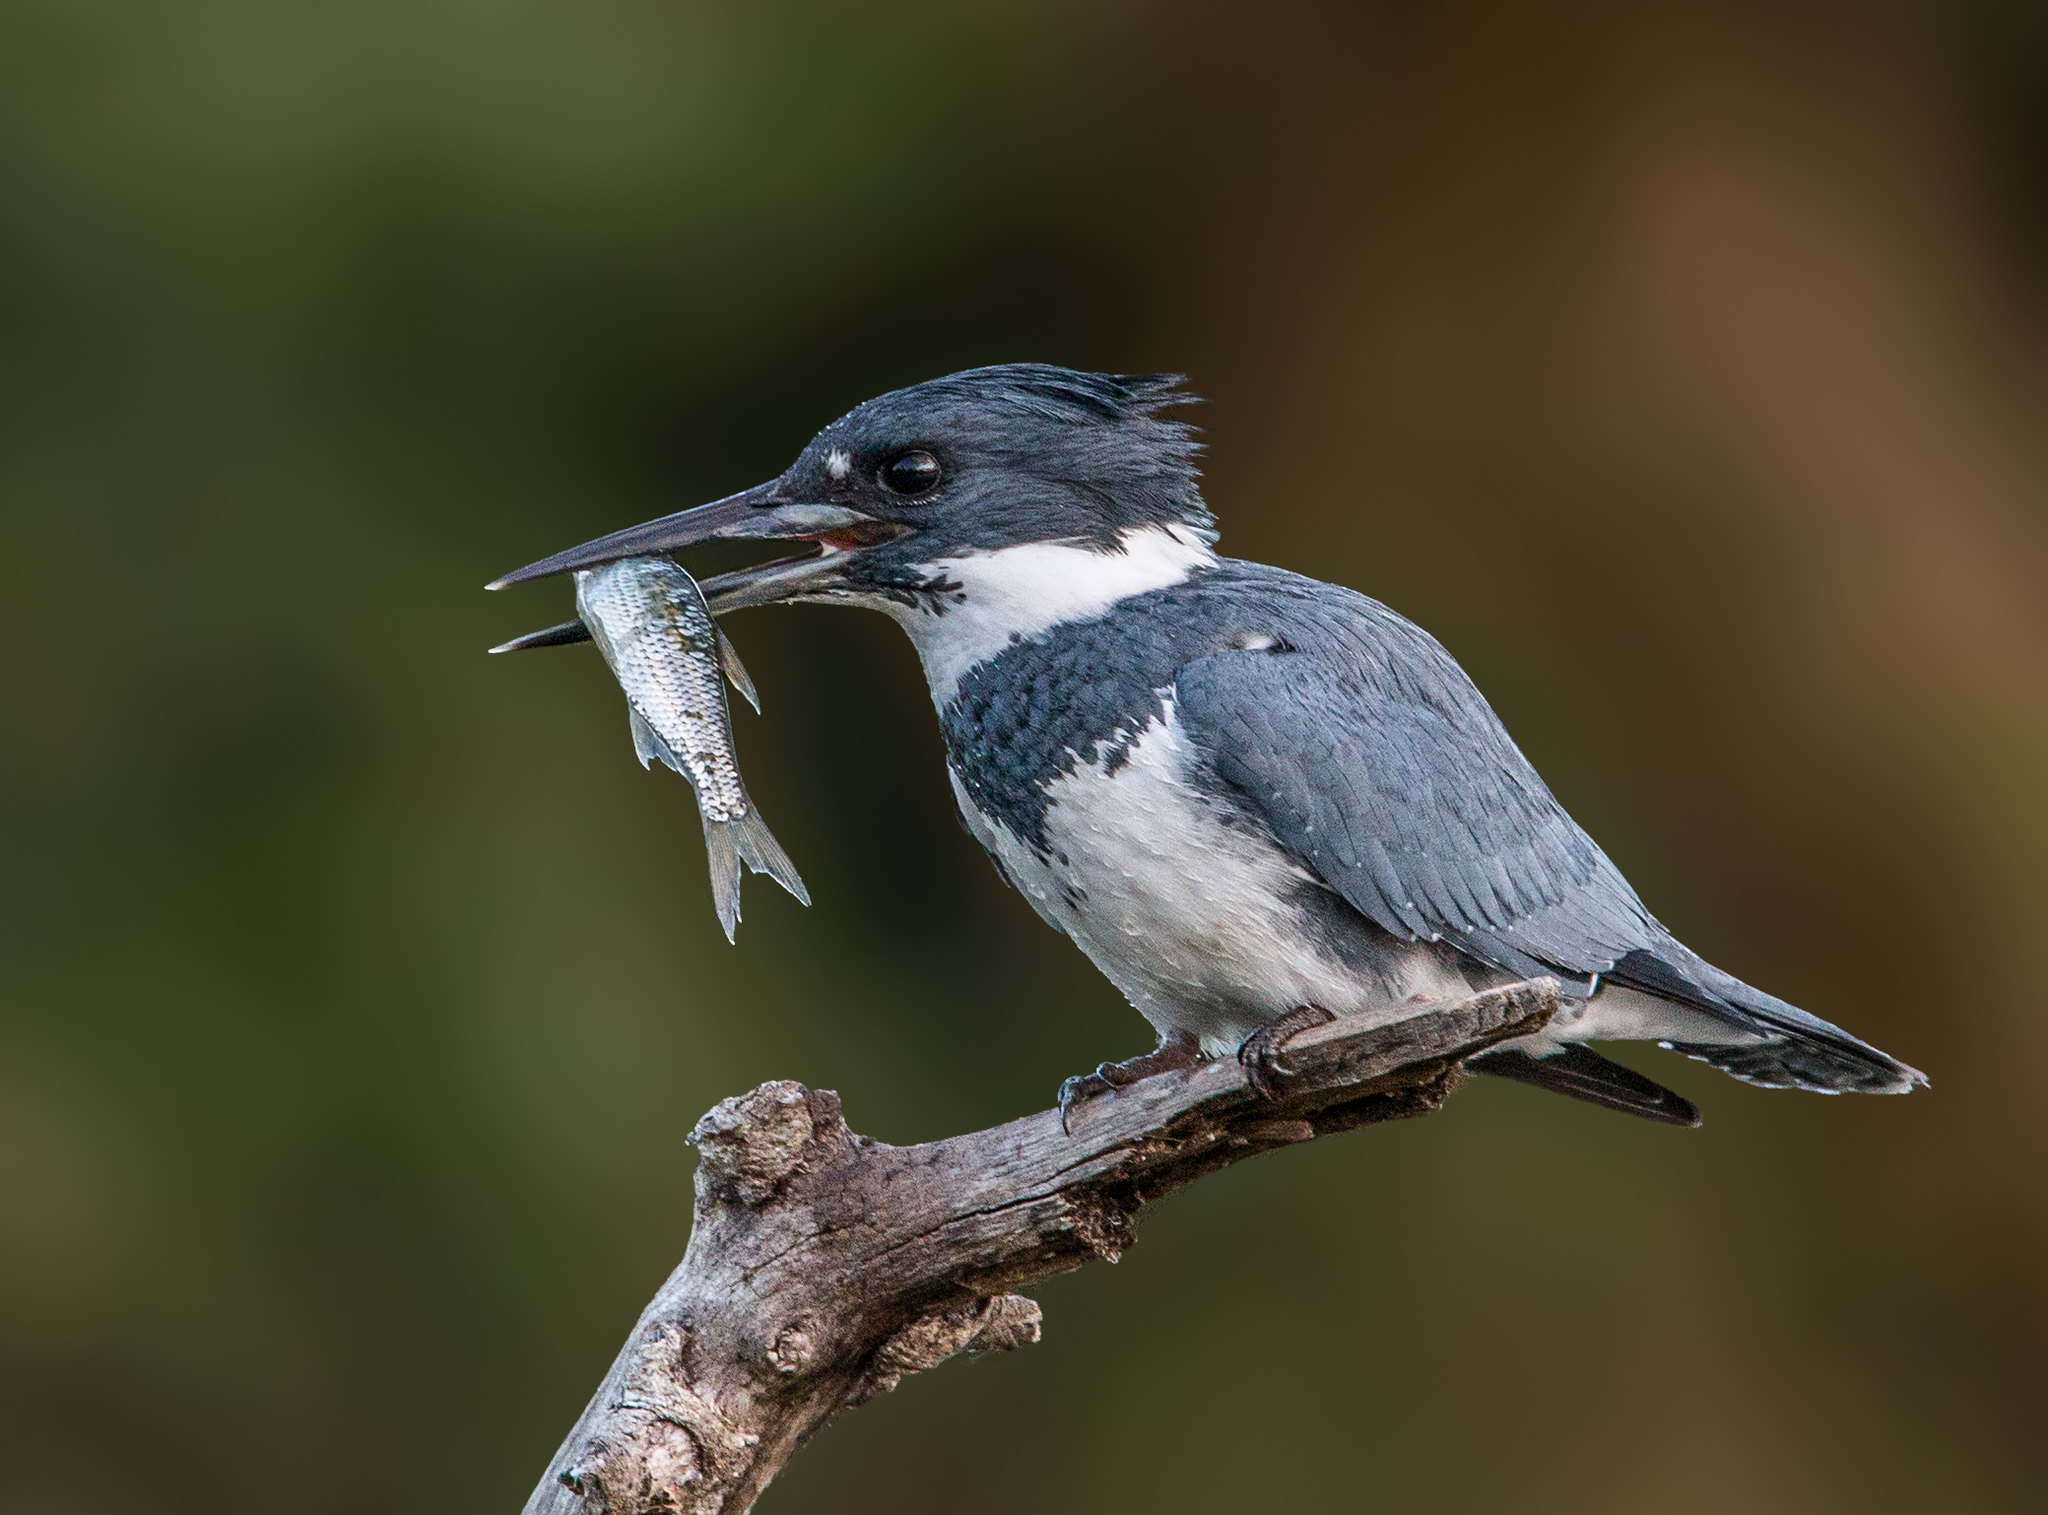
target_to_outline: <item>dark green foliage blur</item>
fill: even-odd
[[[1930,1071],[1932,1093],[1881,1101],[1759,1093],[1652,1050],[1628,1055],[1704,1105],[1706,1129],[1676,1132],[1482,1080],[1441,1115],[1237,1167],[1161,1208],[1126,1261],[1047,1284],[1042,1346],[919,1379],[827,1430],[764,1501],[770,1511],[1401,1509],[1714,1512],[2040,1509],[2039,1366],[2048,1347],[2048,1019],[2040,986],[2048,828],[2044,28],[2019,5],[1596,6],[756,5],[12,1],[0,7],[0,837],[0,1511],[513,1510],[687,1237],[691,1122],[716,1099],[778,1076],[840,1090],[855,1129],[901,1143],[1041,1108],[1062,1076],[1148,1044],[1140,1019],[1002,885],[952,818],[934,721],[909,648],[879,617],[771,609],[731,622],[766,703],[738,732],[752,788],[817,898],[809,912],[754,879],[736,950],[718,936],[687,789],[633,763],[621,700],[587,647],[487,660],[484,647],[570,613],[559,582],[487,597],[485,579],[560,547],[769,477],[820,424],[881,389],[998,359],[1192,374],[1227,548],[1356,586],[1425,622],[1466,662],[1554,786],[1670,924],[1707,955]]]

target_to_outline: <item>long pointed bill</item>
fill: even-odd
[[[829,552],[817,556],[782,560],[752,568],[706,578],[698,583],[708,609],[716,616],[738,609],[774,603],[827,583],[838,574],[837,554]],[[571,621],[518,637],[488,649],[493,654],[590,642],[591,634],[581,621]]]
[[[711,541],[781,540],[805,544],[809,552],[710,577],[699,582],[707,607],[715,616],[742,608],[831,593],[844,585],[843,571],[851,555],[866,547],[902,536],[909,528],[841,506],[787,501],[778,497],[779,480],[727,498],[605,536],[511,572],[486,587],[493,590],[548,576],[592,568],[625,558],[666,554]],[[495,653],[572,644],[590,639],[581,622],[569,622],[511,640],[489,650]]]
[[[517,637],[488,649],[490,654],[574,644],[591,640],[591,633],[581,620],[568,622]]]
[[[793,502],[777,499],[774,482],[704,505],[604,536],[531,564],[495,580],[486,587],[495,590],[526,581],[592,567],[625,558],[666,553],[712,541],[741,540],[815,540],[830,532],[868,522],[870,518],[844,507]],[[747,577],[747,571],[721,578]]]

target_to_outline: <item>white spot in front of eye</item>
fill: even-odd
[[[825,468],[828,475],[834,482],[843,482],[848,476],[851,466],[851,455],[843,448],[834,448],[826,455]]]

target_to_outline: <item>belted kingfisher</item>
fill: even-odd
[[[1005,879],[1086,953],[1158,1033],[1158,1050],[1068,1081],[1061,1105],[1200,1058],[1239,1055],[1258,1084],[1285,1036],[1338,1015],[1397,1020],[1429,1002],[1540,974],[1561,981],[1564,1007],[1545,1029],[1474,1060],[1471,1067],[1671,1124],[1698,1125],[1692,1103],[1587,1047],[1594,1040],[1655,1041],[1758,1086],[1899,1094],[1927,1081],[1916,1069],[1711,965],[1672,936],[1547,788],[1467,675],[1428,633],[1364,594],[1218,553],[1216,525],[1200,491],[1196,430],[1160,413],[1193,400],[1178,375],[1118,376],[1023,364],[976,369],[879,396],[822,429],[781,477],[725,499],[612,534],[510,573],[491,587],[719,539],[787,539],[810,544],[807,553],[705,581],[713,610],[797,600],[881,610],[909,633],[930,683],[960,814]],[[575,640],[573,623],[507,646]]]

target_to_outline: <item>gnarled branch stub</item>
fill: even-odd
[[[1133,1240],[1133,1219],[1143,1205],[1230,1162],[1354,1127],[1434,1111],[1457,1082],[1464,1059],[1545,1025],[1557,1007],[1557,984],[1542,978],[1427,1007],[1395,1025],[1364,1027],[1342,1019],[1297,1035],[1280,1056],[1277,1100],[1260,1097],[1233,1061],[1152,1076],[1080,1108],[1069,1132],[1055,1110],[936,1143],[899,1148],[857,1136],[846,1126],[836,1094],[778,1080],[717,1104],[689,1134],[700,1151],[693,1230],[685,1257],[657,1294],[525,1507],[529,1515],[742,1514],[801,1444],[834,1415],[958,1354],[1006,1350],[1039,1340],[1040,1307],[1013,1290],[1098,1258],[1113,1261]]]

